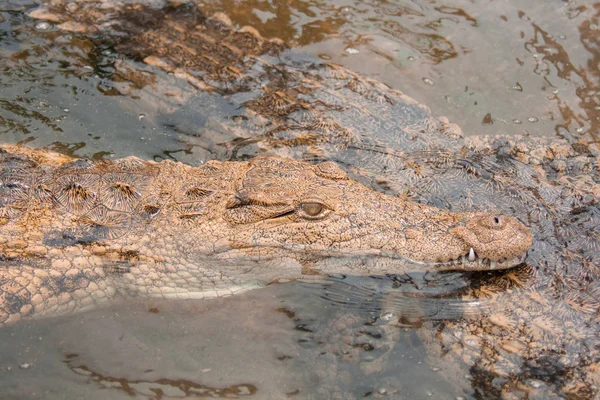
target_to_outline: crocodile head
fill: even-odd
[[[376,266],[362,273],[394,273],[394,261],[414,265],[416,270],[484,270],[509,268],[522,263],[532,242],[532,235],[524,225],[516,219],[495,213],[455,213],[408,201],[374,191],[348,178],[345,172],[332,162],[313,165],[281,158],[258,157],[251,161],[234,194],[226,203],[224,218],[233,229],[234,235],[229,237],[227,246],[246,253],[257,252],[263,256],[270,253],[268,249],[285,249],[304,257],[336,257],[377,256],[387,259],[384,270]]]

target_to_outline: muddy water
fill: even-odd
[[[278,285],[230,299],[199,303],[133,302],[74,316],[29,322],[0,330],[0,398],[183,398],[196,396],[270,398],[495,398],[511,375],[499,370],[489,386],[479,383],[478,366],[457,375],[453,365],[443,365],[430,357],[421,340],[438,319],[476,318],[483,309],[475,302],[451,303],[442,295],[470,284],[470,277],[405,278],[401,281],[370,279],[308,285],[298,284]],[[237,26],[252,25],[267,37],[279,37],[292,46],[291,57],[307,55],[343,64],[400,90],[460,125],[466,136],[527,133],[531,135],[595,141],[598,133],[598,5],[587,2],[531,1],[455,2],[230,2],[199,2],[205,12],[224,11]],[[155,95],[141,80],[136,85],[122,84],[128,79],[115,73],[115,61],[122,61],[126,67],[146,71],[148,81],[153,79],[153,70],[85,37],[27,17],[28,10],[37,5],[13,1],[0,4],[0,139],[4,142],[50,147],[61,152],[98,158],[133,154],[145,158],[171,158],[194,164],[220,156],[220,146],[228,137],[196,137],[192,143],[188,134],[195,126],[212,124],[211,114],[234,115],[231,104],[222,97],[196,93],[190,99],[186,82],[162,75],[175,93],[183,93],[180,107]],[[553,375],[533,379],[525,373],[517,384],[533,397],[555,392]],[[557,380],[569,375],[568,366],[558,365],[540,371],[556,371]],[[398,291],[412,295],[398,297],[391,307],[382,294]],[[417,293],[431,294],[429,301],[407,302]],[[467,345],[478,338],[461,338]]]
[[[22,326],[8,327],[0,331],[0,368],[3,399],[77,399],[166,398],[171,399],[200,398],[312,399],[381,397],[421,399],[468,396],[469,392],[446,381],[443,371],[425,362],[425,353],[411,326],[397,327],[389,334],[376,322],[380,312],[372,298],[353,295],[353,312],[342,312],[348,301],[341,306],[334,301],[347,291],[342,282],[332,281],[323,285],[292,283],[288,285],[276,285],[227,299],[198,302],[128,301],[127,305],[117,305],[74,316],[26,322]]]
[[[249,1],[242,4],[232,1],[206,1],[202,3],[207,10],[224,11],[239,25],[251,25],[268,35],[280,37],[301,51],[348,66],[355,71],[364,73],[404,92],[462,127],[467,135],[489,135],[523,133],[527,132],[533,135],[577,137],[597,134],[600,126],[599,73],[599,4],[591,1],[508,1],[478,2],[458,1],[336,1],[330,2],[292,1],[278,4],[265,1]]]
[[[598,30],[598,2],[539,1],[496,1],[491,3],[418,1],[394,2],[320,2],[298,1],[276,3],[257,1],[239,2],[221,1],[198,3],[205,12],[224,11],[237,26],[252,25],[267,37],[280,37],[300,53],[309,53],[323,60],[330,60],[382,81],[427,105],[438,115],[444,115],[461,127],[466,135],[526,134],[595,141],[600,124]],[[5,2],[1,23],[3,56],[0,115],[2,138],[5,142],[30,142],[38,147],[52,145],[60,151],[99,157],[111,153],[120,156],[132,154],[148,157],[160,155],[194,163],[211,155],[199,154],[189,157],[190,145],[181,143],[180,133],[207,122],[193,108],[172,120],[173,104],[166,105],[141,89],[145,82],[124,92],[118,85],[119,78],[112,75],[117,54],[109,47],[98,47],[81,35],[65,34],[51,24],[36,24],[24,15],[36,3]],[[229,103],[218,98],[198,96],[196,103],[205,108],[226,112]],[[182,83],[174,80],[170,85],[183,91]]]

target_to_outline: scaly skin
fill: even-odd
[[[78,72],[87,66],[101,66],[103,100],[138,110],[140,102],[177,122],[177,149],[189,151],[199,160],[208,148],[212,157],[227,160],[264,152],[300,159],[333,160],[356,169],[351,172],[367,185],[423,203],[459,211],[502,210],[527,222],[536,238],[524,265],[504,272],[466,275],[469,283],[462,293],[434,298],[441,309],[417,319],[403,300],[393,310],[403,324],[412,320],[431,360],[431,364],[481,398],[597,398],[600,385],[600,342],[597,335],[600,325],[600,148],[593,128],[583,135],[557,126],[559,138],[519,136],[507,126],[507,137],[462,137],[461,129],[400,92],[341,67],[312,58],[279,51],[285,47],[279,40],[262,37],[253,28],[236,29],[223,14],[208,16],[192,3],[153,3],[53,0],[29,15],[55,24],[53,32],[38,32],[31,21],[23,21],[11,13],[12,34],[7,37],[7,69],[32,71],[31,66],[64,62]],[[14,115],[15,131],[29,132],[32,117],[45,129],[59,130],[51,111],[36,108],[36,95],[29,92],[29,107],[20,119]],[[553,50],[541,58],[551,69],[562,70],[566,59],[555,54],[566,54],[562,43],[545,40],[544,50]],[[122,152],[130,135],[112,143],[110,135],[94,143],[86,142],[86,155],[97,151]],[[373,361],[364,374],[371,374],[375,365],[382,367],[386,377],[394,368],[377,349],[364,354]],[[340,356],[330,361],[339,362],[360,350],[352,343],[333,340]],[[394,350],[396,329],[390,321],[389,331],[371,345]],[[319,389],[339,394],[347,388],[337,377]],[[133,252],[113,255],[124,267],[138,263]],[[64,143],[80,142],[80,133],[64,131],[59,138]],[[365,321],[358,321],[355,334],[344,333],[345,338],[365,338]],[[581,21],[582,37],[597,21],[598,16]],[[37,146],[50,145],[55,135],[36,135]],[[332,364],[318,358],[324,374],[332,374]],[[385,291],[402,300],[402,294],[389,287]],[[115,274],[111,275],[117,288],[124,281]],[[309,267],[317,261],[308,257],[301,262]],[[469,314],[459,319],[462,302]],[[447,302],[458,307],[447,316]],[[544,31],[531,22],[539,39]],[[570,121],[588,125],[577,115]],[[148,159],[154,152],[139,148]],[[355,310],[344,302],[344,312]],[[321,338],[339,337],[327,332]],[[14,74],[4,74],[9,84]],[[357,320],[346,315],[341,320]],[[25,105],[20,97],[14,103]],[[375,310],[370,297],[368,307]],[[58,280],[59,286],[70,280]]]
[[[386,287],[382,293],[392,292],[391,310],[402,323],[413,323],[432,361],[451,381],[484,398],[596,398],[600,380],[599,328],[600,282],[599,146],[593,128],[585,134],[558,130],[563,139],[522,137],[507,127],[508,137],[462,137],[461,129],[400,92],[341,67],[292,52],[279,52],[285,47],[279,40],[262,37],[253,28],[236,29],[223,14],[208,16],[192,3],[153,3],[52,0],[29,15],[55,24],[51,33],[37,31],[32,23],[10,13],[12,32],[8,39],[7,69],[32,71],[30,66],[62,61],[80,71],[87,66],[100,66],[103,98],[135,111],[144,103],[177,123],[177,148],[201,160],[207,148],[213,159],[234,160],[261,153],[311,160],[334,160],[349,167],[356,178],[369,186],[422,203],[459,211],[502,210],[527,222],[536,238],[524,265],[505,272],[461,275],[467,283],[463,292],[446,295],[416,287],[426,298],[425,314],[417,320],[400,287]],[[350,356],[364,350],[365,374],[379,381],[373,370],[380,368],[385,378],[396,364],[387,364],[384,349],[391,349],[391,363],[397,355],[397,328],[391,319],[380,320],[383,331],[376,335],[365,334],[365,320],[343,314],[341,321],[356,321],[355,329],[343,331],[344,341],[327,330],[320,338],[331,338],[333,346],[341,346],[329,363],[319,356],[321,372],[329,376],[331,384],[318,388],[342,398],[351,398],[343,379],[338,378],[331,362],[345,363]],[[29,111],[15,121],[18,131],[29,132],[32,117],[45,129],[58,129],[53,112],[35,107],[36,93],[29,93]],[[109,135],[86,145],[86,154],[102,151],[123,153],[133,135],[122,136],[114,143]],[[545,41],[544,49],[553,51],[542,57],[549,67],[560,71],[565,61],[553,54],[567,50],[559,42]],[[64,131],[59,139],[66,144],[80,141],[79,132]],[[121,266],[137,264],[134,252],[121,254]],[[37,135],[36,146],[50,145],[55,135]],[[325,262],[305,257],[301,265],[326,267]],[[155,153],[144,146],[138,149],[147,159]],[[598,16],[582,22],[582,35]],[[375,351],[357,348],[368,339]],[[115,274],[110,275],[117,289],[123,281]],[[344,312],[355,314],[353,308],[344,301]],[[436,275],[443,282],[455,275]],[[64,146],[61,151],[77,150],[77,146]],[[370,296],[368,306],[373,313],[376,309]],[[156,149],[173,148],[155,142]],[[145,113],[148,123],[154,113]],[[460,309],[469,311],[461,319]]]
[[[258,157],[249,162],[211,162],[196,168],[172,162],[146,162],[136,158],[94,163],[87,160],[74,160],[48,152],[3,146],[0,161],[1,192],[0,203],[0,254],[6,266],[0,270],[0,323],[8,323],[26,316],[64,312],[84,308],[121,294],[184,298],[200,298],[229,295],[257,284],[323,273],[377,274],[404,272],[410,270],[481,270],[509,268],[522,262],[533,240],[529,231],[516,219],[492,213],[454,213],[376,192],[352,180],[334,163],[327,162],[315,165],[276,157]]]

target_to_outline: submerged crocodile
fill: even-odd
[[[374,189],[419,203],[453,211],[436,211],[449,216],[461,212],[495,210],[525,222],[533,234],[533,244],[523,265],[495,273],[475,274],[469,287],[450,300],[487,305],[475,319],[453,315],[409,320],[425,344],[434,366],[452,375],[452,381],[478,392],[482,397],[595,398],[600,384],[600,176],[598,139],[562,132],[563,139],[533,138],[521,136],[463,138],[460,129],[398,91],[342,67],[308,57],[294,57],[280,40],[263,38],[254,28],[236,29],[222,13],[208,18],[194,4],[174,2],[160,8],[129,2],[55,0],[29,15],[57,24],[51,33],[39,34],[27,20],[6,40],[36,37],[35,51],[24,50],[7,59],[17,68],[37,64],[42,56],[49,63],[67,59],[65,73],[84,77],[79,71],[92,64],[101,81],[97,90],[123,102],[145,101],[170,114],[163,125],[177,120],[178,148],[200,158],[208,148],[211,158],[245,162],[220,164],[222,169],[247,168],[238,178],[253,181],[247,155],[267,154],[307,160],[312,178],[334,185],[356,185],[350,180],[317,176],[319,161],[334,160],[353,178]],[[165,270],[149,276],[151,266],[164,266],[160,251],[173,251],[169,246],[144,249],[160,233],[141,229],[145,226],[179,230],[185,255],[179,259],[198,266],[203,262],[191,256],[203,246],[186,233],[205,214],[194,205],[220,201],[230,227],[268,226],[271,218],[289,220],[320,206],[311,203],[306,210],[289,210],[287,202],[272,204],[275,192],[264,198],[244,185],[220,191],[228,197],[219,201],[217,192],[186,192],[197,183],[180,183],[179,192],[165,197],[146,189],[168,168],[178,177],[196,169],[178,164],[138,162],[97,163],[68,160],[52,154],[7,148],[24,171],[44,164],[57,177],[64,171],[83,171],[81,187],[94,186],[92,203],[70,204],[72,191],[54,194],[56,180],[42,180],[42,190],[31,196],[32,181],[5,187],[15,205],[5,209],[3,230],[30,213],[32,199],[40,199],[55,209],[33,226],[32,235],[11,228],[11,251],[1,265],[16,276],[4,282],[12,320],[36,307],[25,305],[27,284],[38,285],[49,298],[82,285],[97,285],[78,273],[78,262],[98,263],[93,272],[106,276],[101,282],[118,283],[119,292],[136,295],[140,287],[165,287],[159,294],[186,298],[187,292],[168,289]],[[244,237],[238,242],[218,243],[228,250],[210,262],[219,274],[205,277],[212,284],[235,271],[225,255],[239,255],[246,263],[243,282],[230,282],[233,291],[255,285],[256,276],[266,282],[276,277],[251,259],[267,259],[270,246],[253,255]],[[286,277],[341,269],[319,250],[315,254],[299,242],[289,242],[296,249],[277,248],[289,256],[284,264]],[[106,198],[101,174],[116,174],[122,179],[136,168],[148,169],[109,194],[127,193],[127,185],[138,188],[128,211],[107,212],[117,204],[88,210],[89,205]],[[370,340],[369,348],[393,349],[394,337],[402,332],[391,320],[381,333],[366,335],[361,321],[358,335],[343,333],[343,337]],[[386,258],[384,265],[365,261],[385,258],[355,255],[356,271],[405,271],[402,259]],[[97,302],[84,290],[74,289],[82,302],[69,304],[67,295],[37,307],[65,311]],[[48,263],[64,249],[74,251],[66,259],[57,256],[54,276],[24,278],[19,271]],[[338,354],[353,354],[366,347],[340,340]],[[324,203],[327,218],[304,223],[325,224],[336,218],[334,205]],[[51,129],[57,129],[51,117],[17,110],[40,121]],[[391,307],[400,326],[406,326],[405,309]],[[470,242],[457,246],[457,257],[469,259]],[[176,287],[192,279],[184,273],[171,283]],[[79,142],[80,137],[63,132],[62,142]],[[146,241],[132,241],[132,226]],[[295,172],[281,176],[279,182],[296,179]],[[440,222],[447,237],[451,219]],[[228,184],[219,179],[210,183],[224,189]],[[108,140],[103,150],[119,151]],[[371,364],[386,365],[383,355]],[[278,196],[290,196],[289,185]],[[78,149],[57,146],[63,153]],[[95,239],[116,245],[95,245]],[[259,158],[255,162],[266,163],[276,160]],[[117,295],[113,286],[105,297]],[[222,287],[204,294],[215,296]],[[37,144],[48,144],[40,134]],[[273,238],[254,236],[256,242]],[[297,193],[310,189],[299,184]],[[392,298],[402,296],[390,289]],[[110,259],[110,269],[101,268]],[[335,390],[344,391],[338,381]]]
[[[340,273],[379,275],[417,270],[489,270],[510,268],[522,263],[533,241],[528,229],[514,218],[493,213],[454,213],[377,192],[349,179],[344,171],[332,162],[315,164],[275,157],[258,157],[248,162],[210,162],[195,168],[167,161],[157,163],[131,158],[110,162],[74,160],[53,153],[6,147],[0,149],[0,225],[0,256],[4,260],[0,275],[0,323],[9,323],[27,316],[78,309],[120,294],[189,298],[199,298],[229,295],[253,285],[317,274]]]

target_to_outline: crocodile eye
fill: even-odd
[[[322,204],[314,202],[307,202],[309,203],[305,203],[301,204],[301,207],[304,212],[309,216],[314,217],[318,215],[322,212],[324,208]]]
[[[499,217],[495,216],[493,220],[496,225],[500,223]]]

